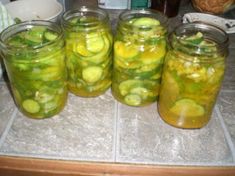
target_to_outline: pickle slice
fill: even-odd
[[[147,26],[155,26],[160,25],[160,22],[157,20],[152,18],[146,17],[142,17],[137,19],[133,22],[133,25],[137,27],[145,26],[149,27]]]
[[[87,39],[86,40],[86,47],[88,51],[96,53],[101,51],[104,47],[105,43],[104,45],[104,41],[103,39],[100,35],[96,34],[89,34]]]
[[[39,104],[34,100],[30,99],[27,99],[23,101],[22,105],[25,110],[30,113],[35,113],[39,112],[40,108]]]
[[[84,57],[88,57],[93,55],[92,54],[90,51],[89,52],[85,45],[85,41],[80,41],[79,43],[75,43],[73,44],[74,48],[73,50],[80,55]]]
[[[147,89],[143,87],[136,87],[134,88],[133,88],[129,91],[133,94],[138,95],[143,99],[146,99],[149,95],[150,94],[148,89]]]
[[[140,96],[136,94],[129,94],[125,96],[125,99],[124,99],[127,104],[133,106],[137,106],[141,104],[141,100],[142,101]]]
[[[137,55],[138,57],[139,51],[135,46],[123,43],[124,42],[117,41],[116,43],[115,41],[114,48],[115,54],[118,58],[119,57],[129,60],[133,60]]]
[[[203,35],[201,32],[197,32],[196,34],[187,36],[183,36],[180,38],[180,42],[183,44],[190,45],[198,45],[204,40]]]
[[[58,36],[58,34],[52,32],[46,31],[44,34],[44,36],[46,40],[51,41],[55,40]]]
[[[85,81],[89,83],[94,83],[100,80],[103,74],[103,69],[101,67],[95,66],[91,66],[86,68],[82,71],[82,76]]]
[[[127,80],[122,82],[121,82],[119,86],[119,90],[121,94],[121,95],[125,96],[126,95],[130,92],[130,90],[137,87],[141,87],[142,83],[142,81],[138,80]]]
[[[27,42],[32,42],[36,44],[42,43],[43,35],[46,30],[46,28],[41,26],[36,26],[38,27],[33,27],[26,32],[24,36],[25,39],[29,41]]]
[[[204,113],[204,108],[200,105],[198,104],[194,101],[190,99],[185,98],[185,99],[178,100],[175,104],[170,110],[170,111],[179,116],[186,117],[195,117],[204,115],[205,111]]]

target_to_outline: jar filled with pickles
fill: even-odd
[[[160,12],[148,10],[129,10],[120,14],[114,45],[114,62],[112,82],[112,93],[115,98],[122,103],[131,106],[144,106],[152,103],[158,99],[159,90],[161,79],[162,69],[166,52],[166,44],[167,24],[168,18]]]
[[[182,25],[176,28],[174,32],[169,35],[169,50],[165,61],[162,79],[159,102],[158,103],[158,107],[160,115],[164,121],[173,126],[181,128],[186,128],[191,129],[196,128],[200,128],[206,125],[210,119],[216,99],[220,89],[224,74],[225,68],[225,60],[228,50],[228,36],[224,31],[216,27],[201,23],[191,23]]]
[[[11,26],[1,32],[0,41],[3,57],[15,102],[22,113],[29,117],[37,119],[47,118],[59,113],[65,106],[67,98],[67,86],[66,82],[67,78],[67,73],[65,65],[65,50],[62,30],[57,24],[47,21],[33,21],[29,22],[25,22]]]
[[[66,43],[66,62],[68,73],[68,87],[71,92],[76,95],[84,97],[93,97],[98,96],[102,94],[110,87],[111,83],[112,59],[112,46],[113,40],[112,36],[111,29],[109,22],[108,14],[103,10],[95,8],[89,8],[84,6],[78,9],[65,12],[62,17],[62,26],[64,30]]]

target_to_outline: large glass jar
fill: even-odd
[[[42,118],[50,117],[60,112],[63,108],[67,99],[67,88],[66,81],[67,77],[65,63],[65,55],[63,35],[62,31],[57,24],[48,21],[32,21],[30,22],[25,22],[11,26],[4,30],[0,36],[0,42],[7,73],[16,104],[21,111],[28,117],[41,119]]]
[[[68,11],[63,14],[62,21],[62,25],[64,29],[66,40],[66,54],[67,58],[66,62],[68,71],[68,87],[70,91],[76,95],[84,97],[92,97],[97,96],[102,94],[110,87],[111,83],[112,50],[112,41],[113,41],[110,27],[109,22],[108,14],[104,11],[100,9],[92,8],[88,8],[83,6],[79,9],[73,10]]]
[[[208,25],[200,23],[183,24],[176,29],[169,37],[169,50],[165,60],[159,101],[158,104],[158,109],[163,120],[172,125],[181,128],[200,128],[206,125],[210,119],[217,95],[220,89],[223,78],[225,67],[225,59],[227,55],[228,42],[228,38],[225,32],[218,28]]]
[[[162,70],[166,49],[167,17],[160,12],[147,10],[129,10],[131,11],[126,11],[121,14],[120,13],[117,31],[114,44],[114,62],[112,84],[112,93],[117,100],[125,104],[132,106],[143,106],[151,103],[157,100],[159,91]]]

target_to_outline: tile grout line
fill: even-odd
[[[119,109],[118,102],[119,101],[115,100],[115,122],[114,126],[115,130],[114,131],[114,137],[113,152],[113,159],[115,163],[117,159],[118,150],[117,150],[119,143],[118,145],[118,141],[119,133],[118,135],[119,131],[119,124],[118,126],[119,122],[118,124],[119,120]]]
[[[215,108],[217,114],[219,118],[220,123],[224,132],[224,134],[230,149],[232,153],[233,160],[235,163],[235,147],[233,143],[230,135],[227,128],[222,116],[222,115],[218,107],[218,105],[216,105]]]
[[[115,99],[114,104],[114,121],[113,128],[114,128],[113,132],[113,136],[112,149],[112,160],[115,161],[116,155],[116,140],[117,126],[117,103]]]
[[[18,111],[18,110],[16,107],[12,115],[11,116],[10,120],[9,120],[3,133],[0,138],[0,150],[7,136],[14,121],[16,117],[16,115]]]

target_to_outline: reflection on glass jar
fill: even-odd
[[[158,97],[158,91],[159,89],[163,63],[166,52],[166,42],[165,38],[167,31],[166,27],[167,19],[164,15],[156,11],[144,10],[132,10],[123,12],[119,17],[117,32],[114,44],[114,63],[112,83],[112,93],[116,99],[125,104],[132,106],[141,106],[149,104],[155,101]]]
[[[227,56],[228,38],[225,32],[218,28],[204,24],[196,23],[186,24],[178,27],[169,37],[170,44],[168,53],[165,61],[163,73],[158,107],[160,114],[164,121],[174,126],[182,128],[200,128],[207,124],[210,119],[217,95],[220,89],[221,83],[222,82],[225,68],[225,57]]]
[[[43,118],[50,117],[60,112],[63,108],[67,99],[67,87],[66,83],[67,75],[65,64],[65,56],[63,35],[61,29],[55,23],[43,21],[33,21],[31,22],[26,22],[11,26],[3,31],[0,36],[1,42],[1,47],[7,72],[10,82],[15,101],[20,110],[26,115],[32,118]]]
[[[66,54],[67,58],[66,62],[68,71],[68,87],[70,91],[76,95],[84,97],[92,97],[97,96],[102,94],[110,87],[111,83],[112,52],[112,42],[113,40],[110,27],[109,22],[108,14],[104,11],[100,9],[95,9],[84,7],[82,7],[79,9],[68,11],[63,14],[62,21],[62,25],[64,29],[66,39]]]

